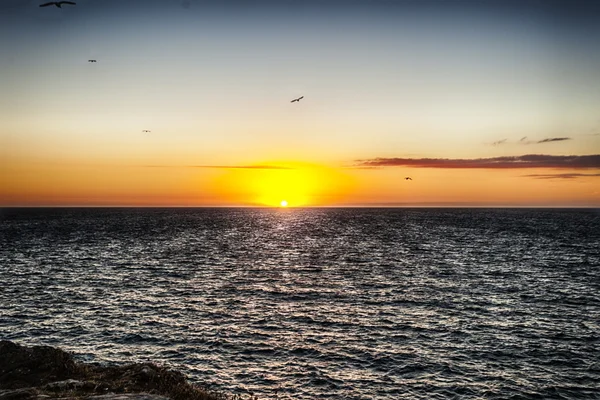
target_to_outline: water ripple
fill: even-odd
[[[63,347],[84,361],[123,362],[151,360],[173,366],[201,384],[220,390],[257,394],[263,399],[307,399],[556,398],[599,398],[600,378],[600,214],[595,210],[308,209],[304,210],[220,209],[4,209],[0,215],[0,338]]]

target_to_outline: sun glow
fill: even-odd
[[[288,207],[325,206],[334,205],[342,200],[351,189],[352,183],[349,177],[339,169],[313,164],[297,162],[261,162],[256,164],[261,168],[251,167],[229,169],[216,179],[213,183],[212,190],[221,196],[229,199],[230,204],[276,207]]]
[[[344,180],[339,172],[323,166],[303,163],[280,163],[275,164],[282,169],[264,170],[260,178],[255,180],[252,184],[257,194],[256,202],[267,206],[294,207],[329,205],[345,192]]]

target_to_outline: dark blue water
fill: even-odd
[[[180,369],[192,380],[217,390],[258,394],[260,398],[413,399],[600,398],[600,214],[597,210],[447,209],[3,209],[0,216],[0,338],[24,343],[60,346],[83,360],[120,363],[150,360]]]

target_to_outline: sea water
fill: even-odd
[[[232,393],[254,393],[261,399],[413,399],[600,398],[600,211],[588,209],[242,209],[66,209],[4,209],[0,211],[0,337],[28,345],[42,344],[62,347],[82,361],[108,363],[151,361],[173,367],[198,384]]]

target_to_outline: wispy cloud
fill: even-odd
[[[528,136],[524,136],[519,140],[515,143],[526,145],[535,144],[539,144],[564,141],[571,140],[573,139],[569,137],[555,137],[547,138],[539,140],[527,140]],[[509,143],[508,139],[501,139],[490,144],[496,146]]]
[[[571,173],[565,173],[561,174],[536,174],[522,175],[525,177],[530,177],[538,179],[574,179],[582,177],[600,177],[600,173],[596,174]]]
[[[564,168],[577,169],[600,168],[600,154],[592,155],[575,155],[563,156],[536,154],[529,154],[520,156],[510,156],[487,158],[465,159],[429,158],[376,158],[356,161],[356,166],[367,167],[394,167],[399,166],[419,168],[473,169],[494,169],[527,168]]]
[[[543,143],[556,142],[561,141],[572,140],[572,138],[566,137],[558,137],[554,138],[547,138],[539,141],[536,143]]]
[[[172,165],[148,165],[144,167],[153,168],[195,168],[218,169],[239,169],[262,170],[292,170],[296,168],[290,167],[281,166],[261,165],[184,165],[180,166]]]
[[[375,166],[365,165],[356,164],[349,166],[345,166],[342,168],[347,169],[366,170],[372,170],[381,169],[384,167],[382,166]]]
[[[239,166],[221,165],[199,165],[197,166],[191,166],[191,168],[202,168],[225,169],[238,169],[271,170],[292,170],[296,168],[282,166],[260,165],[243,165]]]

